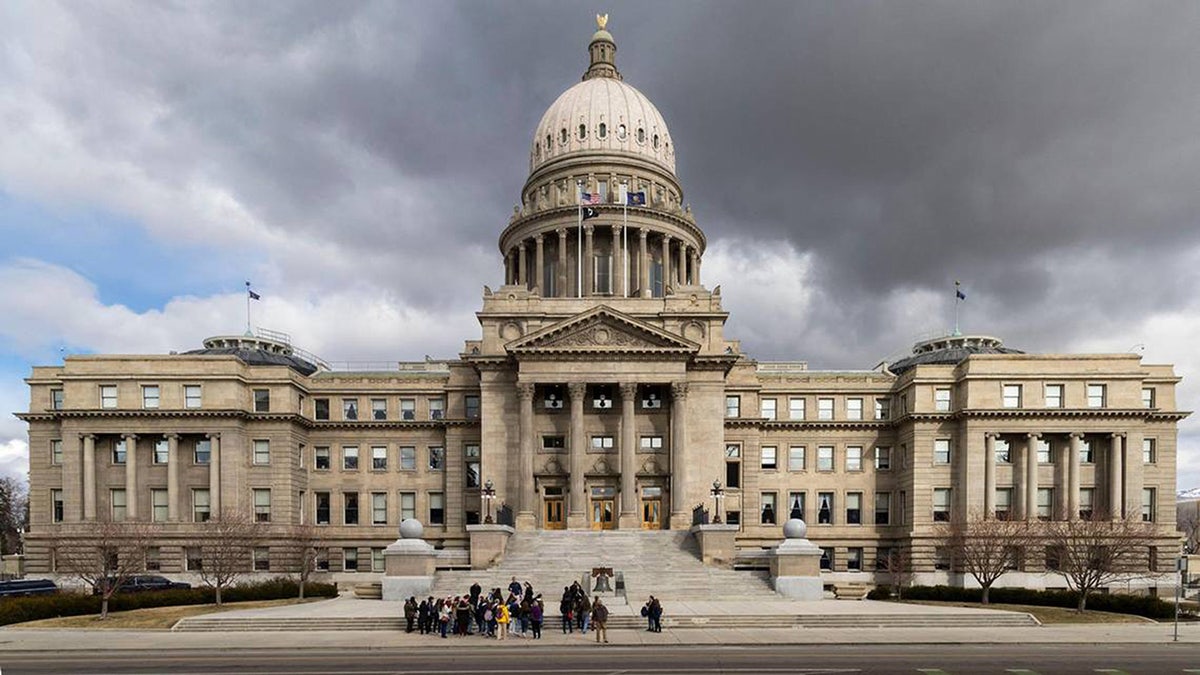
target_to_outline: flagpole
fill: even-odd
[[[954,316],[954,335],[957,336],[961,335],[959,324],[959,305],[961,301],[960,282],[956,280],[955,283],[955,293]]]
[[[245,282],[246,286],[246,330],[247,334],[252,334],[251,319],[251,308],[250,303],[251,299],[250,294],[251,284],[248,280]]]
[[[629,298],[630,282],[629,257],[628,254],[628,221],[627,217],[628,197],[628,190],[626,182],[622,181],[623,222],[622,235],[623,239],[622,243],[623,263],[623,291],[624,297]]]
[[[582,230],[583,211],[582,210],[582,182],[577,180],[577,202],[578,214],[577,237],[577,298],[582,298],[582,293],[583,253]]]

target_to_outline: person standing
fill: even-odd
[[[508,587],[510,594],[518,598],[522,596],[523,592],[523,588],[520,582],[519,583],[514,575]]]
[[[591,604],[587,596],[583,595],[578,601],[576,610],[577,614],[578,627],[583,635],[587,633],[590,621],[591,608]]]
[[[414,623],[418,614],[418,605],[414,596],[411,596],[404,604],[403,611],[406,624],[406,633],[412,633],[414,629]]]
[[[418,607],[418,626],[420,634],[424,635],[430,632],[430,616],[432,609],[431,598],[422,601]]]
[[[540,639],[544,616],[544,605],[539,595],[531,607],[531,620],[533,635],[533,639]]]
[[[574,632],[573,614],[574,602],[574,595],[569,587],[564,587],[564,591],[560,603],[560,609],[562,633],[565,634]]]
[[[608,643],[606,624],[609,614],[607,607],[602,602],[601,598],[596,598],[592,607],[591,614],[592,624],[596,634],[596,642],[601,642]]]
[[[662,627],[661,620],[663,612],[663,608],[660,601],[652,595],[651,598],[651,602],[650,615],[653,632],[662,632]]]
[[[497,640],[504,640],[507,634],[510,620],[510,614],[508,605],[504,603],[500,603],[497,610]]]

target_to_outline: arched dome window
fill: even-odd
[[[638,127],[636,137],[639,144],[645,142],[645,132],[644,128]]]
[[[659,137],[656,133],[653,137],[653,146],[656,151],[659,147]]]
[[[605,139],[607,136],[607,128],[605,123],[601,122],[598,127],[598,135],[600,139]]]
[[[564,144],[568,142],[568,133],[566,129],[562,127],[560,134],[560,142]]]
[[[584,140],[586,137],[586,125],[581,123],[578,127],[578,136],[579,140]]]
[[[551,137],[548,133],[545,138],[545,148],[547,153],[551,152],[552,145],[552,141]]]
[[[623,123],[618,126],[618,133],[617,131],[618,139],[622,141],[626,140],[627,132],[626,127]]]
[[[536,146],[535,147],[535,155],[536,159],[540,160],[541,158],[541,148],[540,144]]]

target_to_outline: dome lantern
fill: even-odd
[[[582,79],[585,80],[598,77],[603,77],[621,80],[622,76],[616,68],[615,63],[616,46],[612,36],[606,29],[608,14],[596,16],[598,29],[593,35],[589,44],[590,64]]]

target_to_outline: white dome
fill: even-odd
[[[549,107],[536,128],[530,162],[530,173],[554,159],[577,152],[611,152],[615,154],[628,153],[656,163],[675,175],[674,146],[665,122],[657,108],[640,91],[618,79],[610,77],[591,77],[569,88]]]

